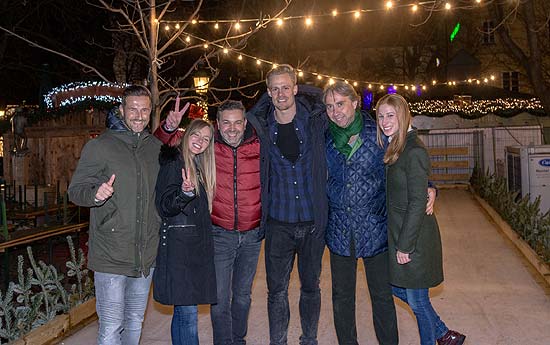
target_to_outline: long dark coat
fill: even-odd
[[[441,240],[438,225],[434,215],[428,216],[425,211],[427,196],[428,177],[430,173],[430,163],[429,156],[422,142],[418,138],[415,130],[408,133],[404,150],[394,164],[386,166],[386,180],[388,220],[388,237],[390,264],[390,281],[392,285],[405,288],[428,288],[436,286],[443,281],[442,256]],[[410,254],[412,261],[403,265],[397,263],[396,250]]]
[[[217,302],[212,227],[208,204],[207,193],[201,184],[199,196],[187,197],[181,190],[183,161],[179,150],[173,147],[163,146],[160,155],[160,170],[156,187],[156,205],[162,220],[157,258],[153,279],[155,300],[165,305],[183,305],[212,304]]]

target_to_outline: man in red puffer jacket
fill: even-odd
[[[267,160],[260,160],[260,141],[253,126],[246,120],[244,107],[241,102],[229,100],[219,106],[217,116],[217,130],[215,135],[216,189],[212,206],[212,214],[218,303],[211,306],[214,344],[245,344],[245,340],[251,299],[251,290],[256,270],[263,234],[261,223],[261,196],[268,191],[262,189],[260,169],[265,176],[268,170],[259,164]],[[173,131],[167,123],[162,123],[154,134],[164,142],[175,143],[172,133],[181,133]],[[166,122],[171,122],[170,114]]]

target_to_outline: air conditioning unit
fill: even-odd
[[[541,145],[537,146],[512,146],[506,147],[506,168],[507,174],[508,190],[513,192],[518,191],[522,196],[529,195],[531,201],[534,201],[539,195],[541,199],[540,210],[543,214],[550,210],[550,145]]]

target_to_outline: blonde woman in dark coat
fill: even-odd
[[[197,304],[213,304],[217,302],[213,239],[211,220],[210,216],[211,202],[215,185],[215,161],[213,143],[213,126],[200,118],[189,123],[179,147],[162,146],[160,157],[160,168],[156,188],[156,205],[162,220],[156,266],[153,279],[155,300],[160,303],[174,306],[174,313],[171,326],[172,345],[199,345]]]
[[[384,161],[386,165],[386,192],[388,216],[388,237],[390,264],[390,281],[394,295],[409,305],[416,317],[420,335],[421,345],[434,345],[435,341],[440,345],[462,345],[466,337],[458,332],[449,330],[433,308],[429,298],[429,288],[439,285],[443,280],[441,239],[437,222],[435,216],[426,214],[426,193],[430,171],[429,157],[426,149],[411,126],[411,117],[408,105],[404,98],[396,94],[388,94],[381,98],[375,106],[378,120],[378,140],[380,145],[384,145],[384,135],[388,138]]]

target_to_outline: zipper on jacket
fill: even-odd
[[[234,207],[234,230],[238,230],[238,215],[237,184],[237,148],[235,147],[230,147],[232,148],[233,156],[233,185]]]
[[[137,231],[138,237],[136,242],[137,244],[137,252],[138,260],[137,264],[140,275],[145,273],[145,269],[143,259],[143,217],[137,220],[138,224],[136,224],[138,227]],[[140,186],[143,186],[143,172],[140,165],[140,160],[138,156],[138,152],[140,148],[141,133],[137,133],[137,139],[133,147],[133,152],[134,158],[136,165],[136,169],[139,177],[137,182],[138,190],[137,192],[139,193]],[[138,198],[137,207],[137,215],[144,214],[143,203],[144,196],[142,195]],[[143,191],[143,188],[140,189]]]

